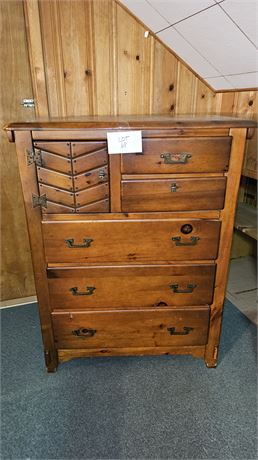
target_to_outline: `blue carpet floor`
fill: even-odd
[[[233,306],[226,301],[219,364],[217,369],[207,369],[203,361],[189,357],[130,357],[79,359],[60,365],[56,374],[47,374],[44,368],[37,310],[35,305],[31,305],[3,310],[2,315],[2,456],[2,460],[13,459],[162,459],[257,459],[256,428],[257,405],[256,400],[257,389],[256,374],[256,327]]]

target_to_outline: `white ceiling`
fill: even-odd
[[[194,70],[216,90],[229,89],[251,88],[258,87],[258,0],[119,0],[124,5]]]

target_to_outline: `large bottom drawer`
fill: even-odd
[[[116,308],[120,309],[137,307],[141,306],[142,308],[151,307],[167,306],[208,305],[212,303],[215,268],[215,264],[179,265],[139,266],[118,266],[114,267],[104,266],[95,266],[80,268],[54,268],[48,269],[48,278],[50,298],[52,310],[66,309],[70,310],[87,310],[109,308]]]
[[[94,348],[99,347],[103,348],[110,347],[144,347],[177,346],[203,345],[207,343],[209,316],[209,307],[194,307],[190,309],[167,309],[147,310],[82,312],[63,313],[59,312],[52,313],[55,340],[57,348],[61,349],[70,348]]]

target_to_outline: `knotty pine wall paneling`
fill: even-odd
[[[0,162],[1,184],[1,300],[31,296],[35,294],[34,281],[28,235],[16,154],[14,143],[9,143],[5,132],[0,129]],[[1,71],[1,104],[0,127],[13,120],[29,120],[35,118],[35,110],[31,108],[25,108],[20,104],[23,98],[33,98],[32,84],[30,70],[22,1],[0,2],[1,15],[1,48],[0,53]]]
[[[28,54],[37,115],[64,116],[169,113],[174,114],[197,113],[203,114],[208,113],[247,114],[252,118],[257,111],[257,91],[227,92],[215,92],[174,53],[150,32],[146,38],[144,25],[115,0],[24,0],[24,2],[4,1],[1,5],[10,12],[4,17],[7,27],[14,15],[19,15],[19,34],[16,38],[15,50],[10,50],[11,60],[6,58],[6,77],[3,81],[8,91],[10,79],[7,75],[11,74],[14,87],[20,79],[22,65],[27,65],[24,76],[29,80]],[[16,180],[17,186],[16,194],[19,211],[10,210],[15,205],[10,203],[6,197],[2,212],[2,217],[14,231],[5,236],[7,257],[3,260],[3,268],[5,272],[3,298],[13,298],[33,294],[33,278],[31,269],[27,234],[25,228],[20,185],[17,180],[18,172],[15,158],[11,166],[5,169],[6,183]],[[255,138],[247,142],[252,159],[247,154],[244,173],[255,175],[256,159],[256,143]],[[17,118],[19,111],[14,105],[14,111],[8,114],[8,120]],[[26,31],[22,12],[22,5],[24,9]],[[7,32],[15,35],[15,28],[12,23],[12,32]],[[28,112],[24,112],[23,118],[28,118]],[[10,143],[8,148],[14,150]],[[28,96],[22,91],[23,97]]]

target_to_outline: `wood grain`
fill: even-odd
[[[35,290],[27,228],[16,154],[14,144],[10,144],[3,130],[0,130],[0,137],[1,205],[1,300],[20,298],[35,295]],[[33,98],[32,86],[30,72],[22,2],[18,1],[0,1],[1,17],[1,93],[0,122],[1,126],[12,119],[29,120],[35,118],[35,112],[34,108],[26,109],[21,104],[23,98]]]
[[[36,112],[38,116],[49,116],[49,111],[47,97],[47,90],[43,55],[41,31],[39,11],[38,1],[31,0],[27,0],[24,3],[24,9],[26,26],[27,32],[28,48],[30,60],[31,71],[33,88]]]
[[[91,20],[90,22],[91,8],[91,3],[80,0],[75,1],[69,0],[62,0],[59,11],[60,17],[60,32],[64,72],[64,86],[66,105],[66,115],[78,115],[93,114],[93,104],[94,84],[92,76],[93,72],[92,45],[92,37],[90,32]]]
[[[39,309],[45,356],[45,363],[49,372],[56,370],[57,364],[57,356],[53,338],[52,322],[50,314],[48,285],[46,275],[46,263],[44,255],[42,235],[41,224],[41,211],[39,207],[32,209],[32,194],[38,194],[38,185],[36,177],[34,165],[27,166],[26,150],[32,148],[31,134],[27,132],[16,133],[16,144],[19,168],[22,179],[22,188],[29,233],[34,273]]]
[[[48,263],[80,263],[124,262],[128,261],[141,262],[147,261],[151,263],[155,260],[166,261],[204,259],[216,259],[220,228],[220,222],[215,221],[191,219],[187,219],[158,221],[149,219],[145,221],[135,220],[103,221],[75,222],[71,223],[65,222],[43,222],[44,246]],[[74,239],[74,244],[83,244],[84,238],[89,238],[93,241],[89,247],[79,248],[69,248],[64,241],[70,238]],[[190,227],[190,234],[182,233]],[[198,238],[196,244],[191,245],[194,238]],[[171,238],[180,238],[179,243]]]
[[[155,307],[162,305],[174,306],[199,305],[207,305],[211,303],[213,294],[213,286],[215,270],[215,264],[181,265],[176,265],[149,266],[145,265],[135,266],[96,266],[61,268],[48,268],[48,278],[51,303],[53,310],[74,310],[78,309],[89,310],[103,308],[107,309],[112,308],[120,309],[136,307],[145,308],[150,306]],[[78,293],[91,292],[87,295],[77,295],[72,292],[71,288],[76,288]],[[176,288],[170,286],[178,285],[178,293]],[[189,285],[194,285],[191,289]],[[90,288],[94,288],[92,293]],[[179,291],[187,291],[186,293]]]
[[[30,119],[32,113],[32,109],[23,109],[20,105],[20,100],[28,95],[36,99],[38,113],[56,116],[96,114],[116,114],[120,106],[127,114],[156,112],[163,113],[175,103],[174,113],[183,114],[197,111],[207,113],[214,109],[217,113],[246,115],[252,117],[257,111],[257,91],[215,92],[214,99],[210,87],[197,83],[202,80],[151,33],[147,40],[143,36],[144,27],[121,6],[117,7],[116,1],[111,0],[88,2],[76,7],[76,2],[40,1],[25,0],[24,5],[27,27],[26,35],[21,2],[2,2],[3,36],[2,41],[5,66],[1,67],[3,87],[3,105],[5,114],[2,121]],[[8,256],[3,259],[3,270],[9,275],[5,278],[3,295],[12,298],[33,294],[33,277],[30,264],[29,248],[25,228],[21,194],[14,157],[14,149],[3,140],[5,152],[12,152],[3,163],[2,168],[5,184],[2,180],[4,190],[8,191],[8,183],[15,184],[17,208],[13,212],[15,204],[4,197],[2,208],[2,222],[10,222],[5,228],[9,228],[5,240],[4,250]],[[244,165],[244,175],[255,178],[257,173],[256,154],[256,136],[248,142],[246,158]],[[139,67],[141,67],[140,84],[136,89],[134,101],[130,102],[121,91],[121,85],[134,89],[133,85],[139,77]],[[121,48],[122,44],[129,45],[133,55],[128,59],[123,55],[123,62],[118,62],[121,56]],[[28,62],[28,50],[34,90],[32,94]],[[82,73],[90,66],[93,74],[82,77]],[[17,249],[14,234],[24,242]],[[143,49],[144,62],[136,60],[138,50],[140,58]],[[179,131],[173,135],[189,135],[189,131]],[[81,141],[81,132],[77,131],[73,136]],[[66,72],[65,64],[69,65],[73,76]],[[14,102],[14,89],[21,95]],[[74,95],[74,83],[83,83],[76,87],[78,92]],[[49,139],[56,133],[43,133]],[[40,138],[42,132],[35,131],[35,137]],[[12,80],[12,97],[8,86]],[[169,91],[168,85],[174,84],[174,89]],[[66,40],[70,40],[70,44],[66,48]],[[72,46],[79,49],[73,53]],[[129,77],[123,75],[125,71],[129,73]],[[78,22],[78,28],[72,26]],[[67,97],[70,104],[67,108]],[[13,112],[6,110],[12,107]]]
[[[150,64],[151,48],[149,38],[144,38],[144,33],[145,29],[131,16],[121,7],[117,4],[117,45],[118,93],[118,114],[145,114],[149,112],[149,105],[148,96],[150,92]]]
[[[58,356],[59,362],[63,363],[75,358],[97,357],[110,356],[128,356],[161,355],[191,355],[196,358],[203,358],[205,351],[205,345],[201,346],[172,346],[162,347],[129,347],[125,348],[103,347],[83,349],[81,348],[74,348],[58,349]]]
[[[228,168],[231,141],[230,137],[220,138],[208,138],[166,139],[143,139],[143,154],[128,154],[121,157],[122,161],[122,174],[130,174],[175,173],[194,173],[225,172]],[[164,156],[168,156],[167,160]],[[185,159],[182,158],[186,155]]]
[[[208,367],[215,367],[217,364],[217,358],[219,341],[221,326],[224,299],[227,282],[228,267],[232,240],[234,221],[238,191],[244,154],[245,141],[246,137],[246,130],[242,129],[236,130],[232,128],[231,133],[233,137],[227,189],[225,199],[225,204],[224,208],[221,212],[221,217],[222,221],[220,242],[219,249],[219,255],[217,261],[218,265],[217,268],[214,293],[214,300],[211,309],[209,336],[208,343],[206,347],[205,360]]]
[[[183,346],[188,345],[193,346],[206,344],[207,338],[208,324],[209,314],[209,308],[175,310],[163,309],[140,311],[109,312],[79,313],[52,313],[55,337],[57,348],[80,348],[83,346],[87,349],[102,347],[104,342],[106,347],[136,347]],[[184,327],[192,328],[187,335],[171,335],[168,328],[175,327],[175,332],[184,332]],[[92,336],[87,336],[87,331],[85,336],[76,336],[73,331],[84,330],[94,331]]]
[[[152,113],[167,113],[175,114],[176,110],[177,79],[178,61],[173,54],[158,41],[154,39],[154,51],[153,74],[153,96]]]
[[[153,211],[178,211],[183,210],[187,211],[211,209],[222,209],[224,204],[224,198],[226,183],[226,178],[222,177],[200,178],[178,179],[175,175],[172,179],[147,179],[121,180],[122,212]]]

